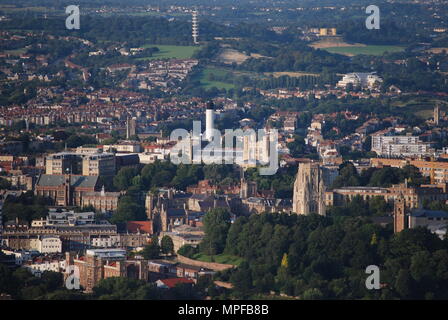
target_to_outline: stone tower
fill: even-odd
[[[154,195],[150,192],[149,191],[146,195],[145,202],[145,206],[147,218],[149,220],[153,220],[154,218]]]
[[[251,197],[256,197],[258,192],[257,189],[257,182],[253,181],[247,181],[246,179],[242,178],[240,184],[240,196],[243,200],[244,199]]]
[[[298,171],[294,185],[293,196],[293,212],[297,214],[307,214],[316,213],[320,215],[326,215],[325,200],[325,186],[322,169],[318,163],[301,163],[299,166]]]
[[[436,105],[434,109],[434,123],[435,125],[439,125],[440,119],[440,110],[439,105]]]
[[[401,195],[395,200],[394,205],[394,233],[398,233],[407,228],[407,222],[406,209],[405,200],[403,194],[399,194]]]

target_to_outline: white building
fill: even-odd
[[[37,251],[41,253],[61,253],[62,251],[62,242],[59,236],[53,236],[47,235],[49,236],[38,236],[38,238],[30,240],[30,248]]]
[[[47,271],[60,272],[65,270],[66,266],[65,259],[57,260],[59,259],[38,259],[30,263],[24,264],[23,267],[30,271],[34,276],[40,277],[43,272]]]
[[[391,157],[402,157],[429,156],[434,154],[435,150],[431,148],[431,144],[422,142],[418,136],[394,136],[376,135],[372,135],[372,146],[371,150],[375,152],[380,156]]]
[[[383,79],[377,75],[373,73],[350,73],[345,75],[344,75],[342,79],[337,83],[337,87],[346,88],[348,84],[352,84],[354,88],[355,87],[358,87],[371,89],[380,84],[383,82]]]
[[[109,248],[118,246],[120,242],[119,237],[119,235],[96,235],[91,237],[91,244],[93,247],[104,248]]]

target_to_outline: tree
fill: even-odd
[[[183,245],[182,248],[181,246],[177,252],[178,254],[189,258],[193,258],[193,257],[197,252],[198,254],[198,248],[187,244],[188,245]]]
[[[401,269],[398,274],[394,287],[397,292],[401,297],[401,298],[406,299],[412,298],[411,293],[412,295],[412,279],[408,271],[404,269]]]
[[[155,259],[159,258],[160,254],[160,248],[158,238],[159,237],[156,236],[152,237],[151,242],[150,244],[145,246],[142,252],[143,257],[146,259]]]
[[[11,187],[11,185],[10,181],[9,181],[4,178],[1,178],[0,176],[0,189],[10,189]]]
[[[205,253],[210,255],[214,255],[222,253],[224,249],[226,244],[227,234],[230,227],[230,214],[226,209],[220,208],[211,209],[203,218],[205,236],[203,240],[200,245],[201,251]]]
[[[168,236],[166,235],[162,238],[161,243],[161,249],[162,253],[167,254],[173,254],[174,252],[174,245],[172,239]]]

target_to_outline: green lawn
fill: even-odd
[[[200,253],[198,253],[192,258],[195,260],[203,261],[204,262],[214,262],[223,264],[227,264],[238,265],[242,263],[243,259],[235,256],[230,255],[222,254],[211,256]]]
[[[200,49],[200,46],[187,46],[165,45],[161,45],[149,44],[142,46],[146,48],[151,47],[157,47],[160,51],[156,53],[151,57],[143,58],[139,58],[139,60],[164,59],[167,58],[186,59],[191,58],[196,51]]]
[[[225,89],[227,90],[235,88],[234,84],[220,81],[210,80],[209,79],[210,74],[213,74],[220,77],[224,76],[228,71],[224,69],[220,68],[210,67],[206,67],[202,72],[199,79],[202,85],[205,89],[209,89],[213,87],[215,87],[219,89]]]
[[[16,56],[23,54],[27,52],[27,49],[25,48],[19,48],[21,49],[9,50],[5,50],[2,52],[7,53],[11,55]]]
[[[362,54],[369,55],[381,55],[388,51],[390,53],[404,51],[404,47],[397,46],[377,45],[367,45],[369,46],[364,46],[342,47],[330,47],[323,49],[333,53],[347,55],[358,55]]]

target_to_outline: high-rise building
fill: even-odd
[[[199,36],[199,32],[198,17],[198,13],[195,9],[192,13],[192,35],[194,44],[199,44],[198,38]]]
[[[316,213],[320,215],[325,215],[325,187],[323,171],[319,164],[310,162],[311,163],[300,163],[299,166],[298,171],[294,185],[293,196],[293,212],[297,214],[307,214]]]
[[[129,139],[131,138],[129,137],[135,136],[137,132],[137,121],[135,117],[131,118],[128,117],[126,123],[126,138]]]

